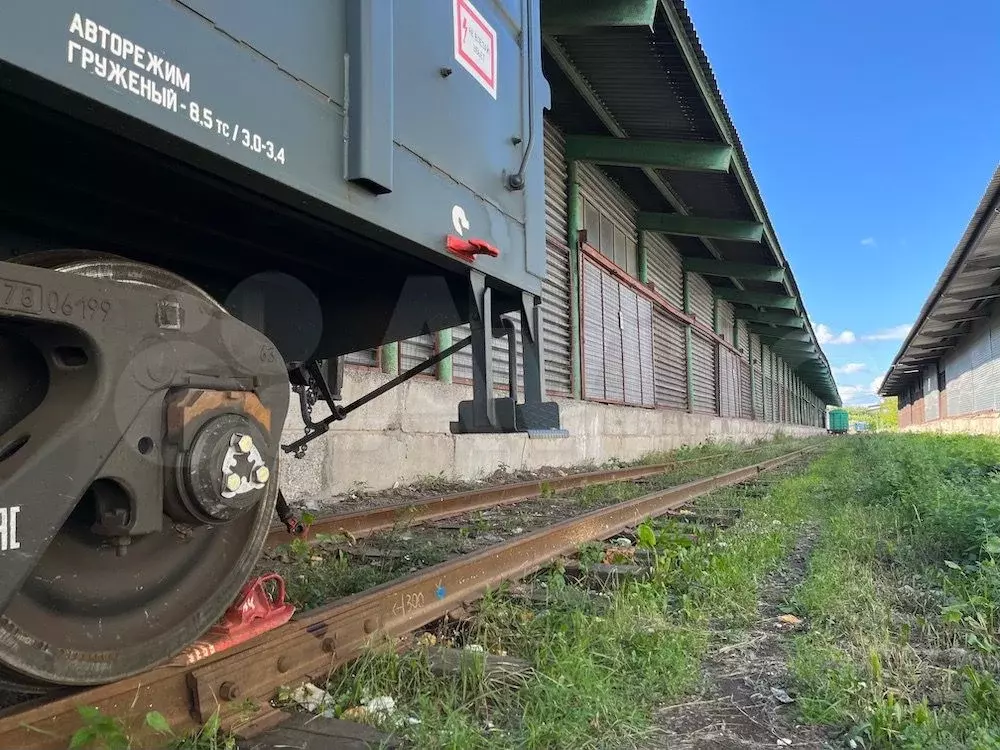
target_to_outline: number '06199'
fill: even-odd
[[[5,552],[9,550],[15,550],[20,548],[20,544],[17,533],[17,517],[20,511],[20,506],[11,506],[7,507],[0,507],[0,552]]]

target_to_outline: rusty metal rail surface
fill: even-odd
[[[742,450],[654,464],[619,469],[584,472],[548,479],[542,479],[499,485],[471,491],[452,493],[346,513],[320,517],[309,528],[309,535],[325,533],[330,534],[347,532],[357,538],[385,530],[437,520],[500,505],[520,503],[540,497],[544,492],[563,492],[595,485],[634,480],[657,475],[684,466],[721,458],[729,458],[766,449],[766,447],[755,447]],[[273,548],[289,541],[293,538],[282,525],[274,525],[267,538],[266,547]]]
[[[576,517],[465,556],[451,560],[303,614],[287,624],[236,648],[187,667],[162,667],[120,682],[76,692],[41,704],[24,705],[0,717],[0,747],[39,750],[64,747],[80,723],[77,705],[92,706],[111,716],[119,716],[142,737],[144,713],[153,709],[162,712],[177,732],[198,728],[218,710],[224,726],[235,730],[262,729],[278,723],[284,714],[268,705],[277,688],[312,678],[321,679],[335,668],[359,656],[373,638],[396,638],[427,624],[472,601],[504,581],[521,578],[588,541],[607,538],[648,518],[663,514],[709,492],[750,480],[814,450],[811,446],[763,462],[646,495]],[[248,719],[247,699],[259,709]]]

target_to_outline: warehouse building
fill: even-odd
[[[957,247],[952,254],[883,381],[880,396],[898,395],[900,428],[912,430],[950,432],[1000,433],[1000,306],[995,304],[1000,294],[1000,172],[998,168]]]
[[[630,458],[711,438],[744,441],[777,433],[813,434],[823,428],[827,404],[841,404],[830,369],[810,324],[796,283],[771,225],[744,152],[682,0],[594,0],[584,13],[573,0],[545,0],[542,5],[543,65],[549,92],[544,128],[547,277],[544,288],[545,376],[548,393],[559,400],[568,437],[542,440],[521,435],[452,437],[447,426],[471,379],[471,356],[465,351],[369,405],[333,430],[327,445],[300,462],[286,461],[292,496],[340,490],[357,481],[375,487],[431,473],[470,477],[504,465],[524,468]],[[467,335],[458,330],[433,333],[349,356],[343,396],[351,400]],[[509,379],[501,338],[495,341],[497,387],[507,390]],[[334,474],[325,467],[350,467],[351,475]],[[341,451],[352,460],[332,460]]]

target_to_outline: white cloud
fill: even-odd
[[[829,345],[844,344],[850,344],[855,342],[856,338],[855,334],[849,330],[845,330],[839,333],[833,332],[829,327],[824,324],[820,324],[815,328],[815,332],[820,345],[831,344]]]
[[[881,399],[877,394],[879,388],[881,387],[883,376],[879,375],[869,385],[838,385],[838,390],[845,405],[866,405],[879,403]]]
[[[870,246],[868,247],[876,246],[876,240],[872,237],[866,237],[860,240],[860,244],[864,246]]]
[[[841,367],[833,367],[832,369],[835,374],[855,374],[867,370],[867,365],[863,363],[849,363]]]
[[[912,324],[904,324],[877,331],[876,333],[863,336],[862,339],[866,341],[900,341],[906,338],[912,328]]]

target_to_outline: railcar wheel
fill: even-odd
[[[272,480],[258,505],[228,522],[210,525],[179,524],[164,516],[163,531],[133,538],[123,556],[110,539],[91,532],[99,495],[116,492],[116,485],[99,480],[85,494],[0,619],[0,681],[27,691],[44,692],[58,685],[89,685],[106,683],[141,672],[178,653],[216,622],[251,574],[271,524],[278,484]],[[197,295],[217,306],[207,294],[172,273],[119,258],[73,251],[37,254],[19,261],[126,283],[151,285]],[[0,332],[0,389],[11,383],[27,394],[27,398],[0,399],[0,433],[5,423],[16,423],[38,398],[39,362],[25,342]]]

